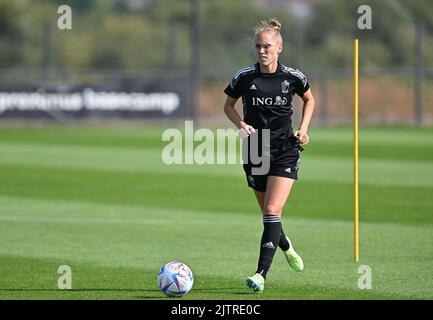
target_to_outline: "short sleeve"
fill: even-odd
[[[300,71],[297,69],[291,74],[294,74],[296,77],[297,78],[295,82],[295,91],[298,96],[303,97],[304,93],[310,89],[310,86],[306,76]]]
[[[227,86],[224,91],[227,95],[233,98],[237,98],[241,97],[242,94],[240,81],[240,77],[239,74],[236,78],[236,75],[230,82]]]

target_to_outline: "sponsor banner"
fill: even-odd
[[[71,116],[84,117],[88,116],[115,117],[186,117],[186,89],[180,86],[169,88],[164,86],[138,91],[115,89],[104,89],[87,86],[68,90],[55,90],[43,88],[16,87],[12,88],[0,88],[0,117],[7,117],[46,116],[53,112],[60,112]]]

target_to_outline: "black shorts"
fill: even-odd
[[[300,165],[300,153],[304,150],[299,144],[293,145],[293,147],[286,151],[271,155],[270,165],[268,173],[263,175],[253,175],[252,172],[253,164],[244,164],[243,167],[246,175],[248,186],[260,192],[266,192],[267,176],[277,176],[290,178],[296,180],[298,179],[298,172]]]

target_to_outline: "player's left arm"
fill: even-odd
[[[310,89],[308,89],[301,98],[303,101],[302,119],[298,130],[295,132],[295,136],[297,136],[299,143],[304,145],[308,143],[309,141],[308,129],[313,113],[315,105],[315,100],[312,93]]]

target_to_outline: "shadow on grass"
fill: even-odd
[[[203,295],[204,294],[220,294],[237,296],[238,295],[254,295],[255,293],[251,291],[232,291],[235,290],[239,290],[239,288],[210,288],[206,289],[193,289],[193,293],[201,294],[200,299],[205,299]],[[153,298],[164,300],[174,300],[182,298],[183,297],[168,297],[164,295],[162,297],[160,296],[156,297],[144,296],[136,296],[133,298],[142,299],[155,299]],[[193,299],[197,298],[193,295],[187,293],[186,297],[187,301],[189,298]],[[214,297],[211,299],[215,299]]]
[[[138,299],[147,299],[170,300],[176,299],[178,298],[169,297],[165,296],[160,290],[154,289],[130,289],[108,288],[93,288],[71,289],[53,289],[31,288],[2,288],[0,292],[21,292],[25,293],[38,292],[76,293],[95,292],[132,292],[148,294],[150,295],[140,295],[132,297]],[[205,289],[201,288],[199,289],[194,289],[193,291],[198,293],[205,294],[227,294],[236,296],[237,295],[254,295],[255,293],[251,291],[239,291],[239,288],[209,288]],[[152,295],[156,293],[159,295]]]
[[[30,293],[40,292],[66,294],[62,297],[67,297],[71,294],[76,293],[100,292],[101,293],[132,293],[130,292],[147,294],[149,295],[136,296],[132,298],[137,299],[164,299],[165,297],[160,290],[142,289],[125,289],[103,288],[69,289],[51,289],[29,288],[15,288],[11,289],[0,289],[0,292],[11,293],[15,292]],[[125,297],[125,299],[129,299],[132,297]],[[86,300],[89,298],[84,298],[82,299]],[[112,298],[106,298],[110,300]]]
[[[247,295],[254,294],[254,292],[247,288],[245,288],[245,291],[239,291],[241,287],[236,287],[230,288],[222,287],[220,288],[201,288],[193,289],[193,291],[197,293],[210,294],[218,293],[223,294],[243,295]]]
[[[140,289],[117,289],[103,288],[95,289],[97,288],[79,289],[47,289],[25,288],[15,288],[13,289],[0,289],[0,292],[160,292],[160,290]]]

